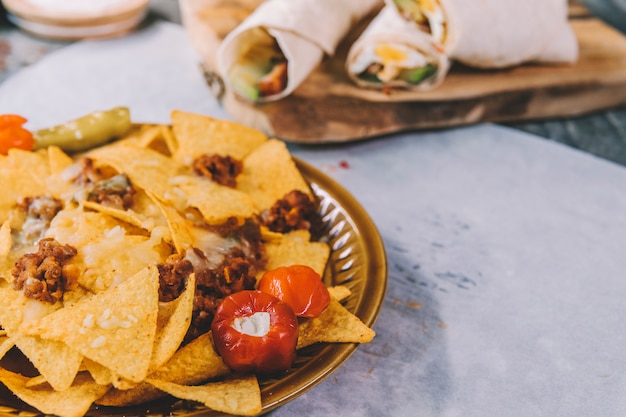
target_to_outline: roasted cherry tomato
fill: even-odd
[[[32,150],[34,145],[34,139],[32,133],[21,126],[28,120],[18,115],[7,114],[3,115],[0,115],[0,154],[7,155],[10,148],[17,148],[25,150]]]
[[[212,334],[216,348],[226,364],[235,371],[242,372],[253,372],[259,374],[268,374],[286,370],[290,368],[295,358],[298,335],[298,320],[291,308],[288,304],[269,294],[254,290],[243,290],[235,293],[225,298],[217,308],[212,325]]]
[[[314,318],[320,315],[328,306],[330,302],[330,296],[328,290],[322,281],[320,275],[310,267],[305,265],[290,265],[292,266],[280,267],[266,272],[262,277],[258,284],[258,290],[271,294],[290,305],[296,315],[300,317]]]

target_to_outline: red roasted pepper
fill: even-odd
[[[319,316],[328,306],[330,302],[330,296],[328,290],[322,281],[320,275],[310,267],[305,265],[292,265],[290,266],[281,267],[265,272],[258,284],[259,290],[273,295],[290,305],[297,316],[301,317],[312,318]]]
[[[286,370],[290,368],[295,358],[298,335],[298,320],[290,306],[286,303],[269,294],[254,290],[243,290],[235,293],[225,298],[218,307],[212,325],[212,333],[216,348],[226,364],[235,371],[242,372],[253,372],[257,374],[268,374]]]
[[[9,149],[13,148],[17,148],[25,150],[32,150],[34,145],[34,139],[32,133],[21,126],[28,120],[18,115],[10,114],[0,115],[0,154],[4,155],[8,154]]]

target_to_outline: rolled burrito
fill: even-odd
[[[236,28],[225,37],[217,51],[217,68],[226,86],[241,96],[253,102],[260,102],[280,99],[294,91],[321,62],[325,55],[333,55],[337,46],[355,23],[382,6],[382,0],[266,0]]]
[[[578,41],[568,21],[568,7],[567,0],[479,0],[475,1],[461,0],[386,0],[388,4],[394,5],[403,17],[413,22],[436,39],[440,41],[450,58],[469,66],[481,68],[504,68],[528,62],[555,63],[572,63],[578,59]]]
[[[414,90],[426,90],[431,89],[439,85],[445,77],[449,68],[449,60],[442,47],[431,34],[409,21],[402,18],[393,5],[387,5],[382,10],[372,21],[351,47],[348,53],[346,61],[346,69],[349,76],[358,86],[382,89],[387,88],[400,88]]]

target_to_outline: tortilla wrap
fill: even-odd
[[[449,69],[449,60],[442,47],[436,44],[430,35],[420,29],[412,23],[402,18],[393,5],[387,5],[382,10],[372,21],[351,47],[348,53],[346,61],[346,70],[350,78],[359,86],[376,88],[393,87],[404,88],[412,90],[426,90],[434,88],[442,82]],[[416,72],[426,69],[427,65],[434,69],[434,73],[429,71],[430,75],[411,82],[401,76],[399,69]],[[378,78],[361,76],[371,64],[379,64],[383,67],[390,67],[390,70],[383,69],[387,74]],[[391,57],[381,57],[380,47],[392,48],[401,52],[397,54],[388,54],[401,58],[397,61]]]
[[[325,55],[333,55],[337,46],[354,24],[383,5],[381,0],[268,0],[263,3],[223,40],[217,51],[217,68],[226,86],[230,88],[228,73],[236,65],[241,54],[251,49],[259,37],[269,34],[274,38],[287,62],[287,86],[277,94],[261,97],[256,101],[267,101],[276,100],[286,96],[299,86],[320,63]]]
[[[445,15],[447,34],[442,43],[450,58],[469,66],[481,68],[501,68],[513,66],[528,62],[551,63],[572,63],[578,59],[578,43],[575,35],[568,22],[568,0],[478,0],[474,1],[460,0],[438,0]],[[386,0],[388,4],[397,4],[392,0]]]

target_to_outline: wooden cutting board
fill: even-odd
[[[442,128],[485,122],[505,122],[573,116],[626,105],[626,37],[577,6],[571,8],[570,21],[579,41],[580,57],[574,65],[526,65],[504,70],[478,70],[455,64],[441,86],[429,92],[396,91],[390,94],[359,88],[350,82],[344,71],[344,60],[349,46],[367,24],[366,20],[347,36],[334,57],[327,58],[293,94],[276,102],[261,104],[250,104],[224,89],[220,79],[213,71],[215,67],[215,51],[221,39],[258,5],[261,0],[181,0],[181,17],[194,45],[201,55],[209,84],[227,112],[236,120],[286,141],[298,143],[321,143],[354,141],[400,131]]]

